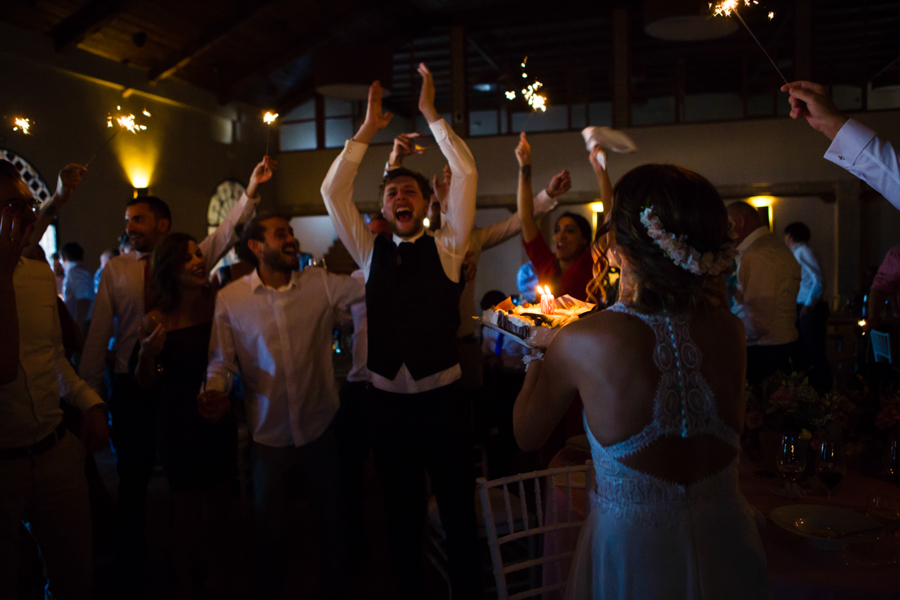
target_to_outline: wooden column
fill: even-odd
[[[451,84],[451,91],[452,127],[459,137],[469,137],[469,120],[466,105],[467,95],[466,72],[466,37],[463,25],[457,24],[452,27],[450,33]]]
[[[858,287],[861,261],[861,216],[860,181],[854,180],[835,184],[835,241],[834,255],[836,268],[836,293],[842,295],[848,295],[854,292]]]
[[[630,126],[631,110],[630,83],[630,54],[628,29],[628,13],[626,8],[622,7],[613,8],[612,16],[613,70],[613,101],[612,105],[613,121],[613,127],[617,129],[625,128]]]

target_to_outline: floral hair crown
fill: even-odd
[[[718,251],[701,253],[686,243],[684,235],[678,236],[667,232],[663,227],[658,217],[654,214],[652,206],[646,206],[640,214],[640,220],[647,230],[649,236],[676,265],[696,275],[719,275],[730,267],[738,253],[735,246],[736,235],[731,227],[728,235],[731,240],[722,245]]]

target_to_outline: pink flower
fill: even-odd
[[[876,421],[875,423],[876,427],[883,430],[892,427],[900,417],[900,413],[895,407],[889,406],[885,406],[876,417]]]
[[[786,405],[791,404],[793,400],[792,394],[784,388],[780,388],[773,393],[772,392],[771,399],[772,403]]]

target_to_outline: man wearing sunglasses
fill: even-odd
[[[92,534],[87,482],[83,471],[86,452],[104,448],[109,436],[102,399],[83,381],[79,379],[64,356],[53,273],[46,263],[21,257],[35,223],[37,205],[14,165],[0,160],[0,330],[3,336],[0,345],[0,598],[16,598],[20,522],[27,520],[45,562],[50,590],[55,597],[88,599],[92,576]],[[66,431],[62,423],[61,397],[82,412],[81,440]]]

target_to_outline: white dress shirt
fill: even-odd
[[[795,341],[799,335],[795,325],[796,319],[796,305],[801,279],[801,269],[790,250],[764,226],[750,233],[737,247],[738,253],[737,285],[734,298],[736,302],[731,311],[743,320],[748,346],[780,345]]]
[[[372,378],[367,366],[367,315],[365,297],[360,301],[349,306],[354,330],[352,336],[352,367],[346,379],[351,382],[371,382]],[[365,278],[361,270],[356,269],[350,276],[355,279],[364,287],[365,283]]]
[[[62,420],[62,411],[59,405],[60,397],[83,412],[95,405],[102,404],[102,400],[85,382],[78,378],[65,356],[58,313],[55,276],[46,262],[22,258],[14,271],[13,279],[20,332],[19,366],[17,378],[13,382],[0,386],[0,448],[16,448],[32,445],[52,433]]]
[[[866,182],[888,200],[896,208],[900,209],[900,162],[895,151],[890,143],[877,137],[874,131],[850,118],[842,127],[836,135],[824,157]]]
[[[63,300],[71,316],[76,319],[78,318],[77,304],[79,300],[93,300],[94,296],[93,281],[93,275],[86,269],[81,266],[81,262],[67,263],[63,283]]]
[[[106,356],[110,338],[116,336],[114,373],[127,373],[129,360],[137,342],[145,313],[144,300],[144,261],[150,261],[151,253],[130,252],[110,259],[102,272],[99,286],[92,312],[92,319],[80,365],[80,374],[95,390],[100,391],[106,366]],[[199,244],[207,270],[211,271],[220,258],[238,239],[234,233],[235,226],[250,219],[260,200],[259,196],[251,199],[243,193],[240,199],[217,229]]]
[[[797,299],[797,303],[806,306],[814,306],[820,300],[824,287],[824,280],[819,263],[812,249],[803,242],[796,242],[791,250],[801,269],[801,281],[800,290]]]
[[[477,188],[477,174],[474,159],[466,145],[453,131],[444,120],[440,119],[429,126],[453,173],[448,198],[448,211],[442,220],[442,227],[433,235],[445,275],[453,282],[458,282],[474,220]],[[360,164],[368,146],[348,139],[344,149],[332,165],[322,185],[321,192],[327,209],[338,235],[368,281],[376,234],[369,230],[352,199],[353,183]],[[445,386],[459,379],[461,372],[459,365],[415,381],[404,363],[393,381],[372,373],[373,386],[381,390],[398,393],[418,393]],[[416,236],[403,240],[394,235],[394,241],[397,245],[402,241],[413,242],[426,232],[420,231]]]
[[[467,252],[473,255],[470,260],[477,265],[482,251],[490,249],[499,245],[518,235],[521,231],[521,223],[517,211],[505,220],[480,228],[473,228],[470,234]],[[474,281],[467,281],[462,292],[460,300],[460,326],[456,334],[460,338],[475,334],[477,322],[472,317],[476,316],[474,295],[475,291]],[[534,199],[534,217],[537,219],[554,209],[559,202],[547,194],[543,189]]]
[[[332,340],[335,310],[348,307],[365,299],[364,285],[351,277],[331,274],[321,268],[309,268],[293,273],[289,285],[278,289],[268,288],[261,280],[256,270],[222,289],[217,295],[210,349],[207,389],[225,391],[229,374],[241,373],[250,430],[254,442],[273,447],[302,446],[316,440],[328,427],[340,405],[332,366]]]

